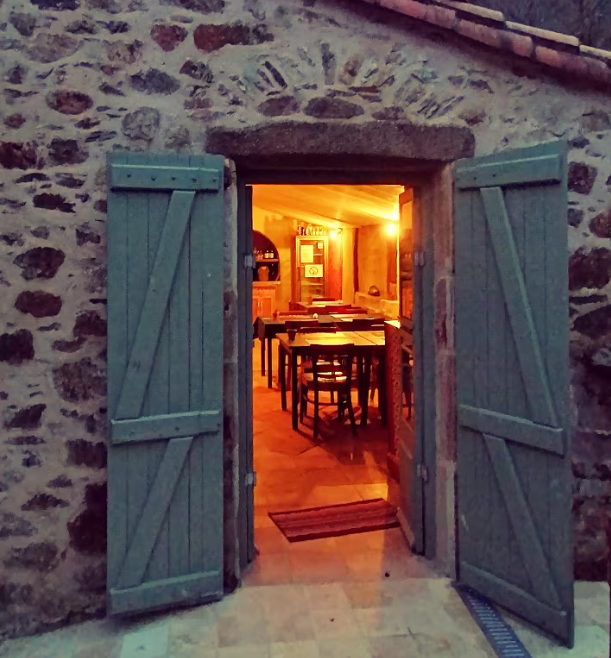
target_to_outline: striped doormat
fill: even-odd
[[[285,512],[268,513],[271,518],[290,543],[294,542],[331,537],[397,527],[399,523],[396,514],[398,510],[383,499],[378,499]]]

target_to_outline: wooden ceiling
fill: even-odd
[[[404,186],[394,185],[255,185],[253,191],[253,205],[265,211],[306,222],[339,227],[351,226],[356,228],[375,224],[386,224],[390,221],[398,221],[399,217],[398,197],[404,190]]]

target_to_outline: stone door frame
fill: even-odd
[[[456,435],[453,278],[454,267],[453,236],[452,165],[444,162],[410,158],[387,158],[369,154],[364,147],[363,153],[345,158],[329,154],[298,155],[245,158],[225,153],[236,165],[233,175],[234,190],[246,184],[298,184],[315,183],[338,184],[403,184],[420,190],[423,221],[431,227],[433,270],[428,292],[432,298],[433,316],[428,331],[434,356],[433,377],[435,394],[432,423],[433,430],[424,439],[434,464],[433,485],[427,499],[428,544],[434,549],[426,552],[448,576],[454,577],[456,572],[455,508]],[[237,544],[247,534],[240,529],[239,503],[231,506],[226,516],[230,516]],[[226,558],[226,574],[235,568],[233,582],[239,582],[239,547]],[[238,376],[234,389],[238,401],[244,394],[244,381]],[[242,454],[245,447],[240,441],[253,441],[251,435],[238,438],[235,454]],[[244,216],[237,212],[237,195],[233,195],[233,217]],[[241,336],[236,332],[239,340],[251,340],[246,336]],[[237,253],[237,268],[243,266]],[[241,470],[234,465],[233,473],[237,474]],[[237,226],[230,232],[236,237]],[[240,315],[236,306],[235,320]]]

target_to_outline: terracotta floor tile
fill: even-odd
[[[313,552],[290,553],[290,558],[293,580],[296,583],[308,584],[341,582],[349,577],[349,573],[343,558],[332,552],[325,552],[321,553],[312,551]]]

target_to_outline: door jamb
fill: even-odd
[[[238,168],[237,175],[238,199],[238,236],[238,266],[241,270],[238,281],[244,281],[244,237],[246,214],[240,207],[247,200],[244,191],[247,185],[264,184],[318,184],[401,184],[421,190],[422,198],[423,250],[426,254],[423,275],[423,356],[429,367],[423,369],[425,382],[415,381],[415,386],[422,386],[425,390],[425,404],[423,436],[423,454],[429,475],[428,481],[425,485],[423,499],[424,510],[425,558],[434,559],[437,554],[437,542],[436,519],[437,514],[436,475],[437,460],[436,413],[436,381],[434,327],[434,234],[432,204],[426,202],[426,192],[433,187],[432,174],[419,175],[398,171],[383,172],[381,181],[381,172],[359,171],[310,170],[306,167],[297,170],[267,169],[254,171]],[[247,372],[251,373],[250,378],[240,378],[239,383],[240,410],[244,409],[251,421],[239,425],[239,451],[241,464],[252,461],[253,442],[252,429],[252,408],[246,409],[248,394],[246,387],[252,387],[252,350],[245,349],[243,356]],[[252,343],[252,324],[250,315],[244,316],[251,303],[252,281],[249,292],[243,284],[238,296],[238,312],[240,317],[238,339],[241,349]],[[248,536],[249,528],[240,527],[237,534],[241,542]],[[248,553],[240,548],[241,573],[250,561],[242,562],[242,556]],[[244,498],[245,480],[240,479],[240,499]],[[239,524],[248,523],[247,514],[240,512]],[[245,478],[246,466],[239,468],[240,477]],[[252,231],[252,212],[248,223]],[[257,555],[253,545],[252,559]],[[240,509],[245,506],[241,500]]]

